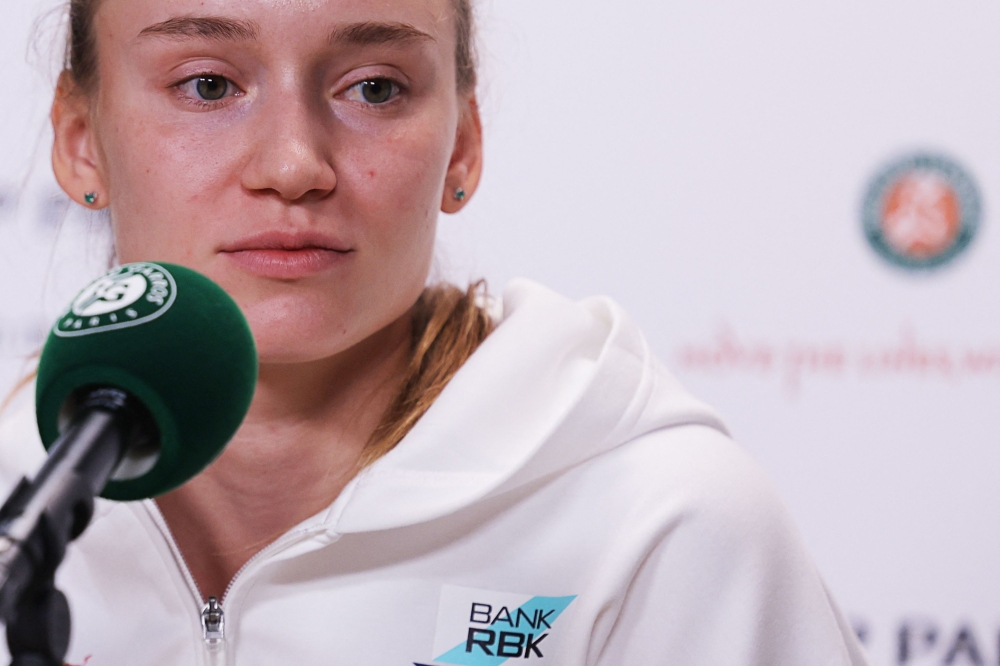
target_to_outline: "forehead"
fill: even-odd
[[[132,41],[146,28],[180,17],[220,17],[245,22],[254,26],[259,39],[301,40],[324,39],[340,26],[373,22],[409,25],[445,44],[454,42],[452,0],[102,0],[96,18],[101,33],[114,39]]]

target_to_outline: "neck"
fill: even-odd
[[[261,364],[255,399],[243,425],[217,461],[188,484],[156,500],[203,595],[221,597],[232,577],[254,554],[299,523],[329,506],[359,470],[358,462],[372,433],[398,390],[410,353],[410,316],[406,316],[341,354],[314,362],[290,364]]]

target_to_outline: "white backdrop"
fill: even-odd
[[[643,0],[481,0],[488,166],[481,190],[463,215],[441,220],[442,272],[456,280],[485,275],[497,292],[510,277],[527,275],[571,296],[611,294],[637,316],[655,349],[692,390],[724,412],[737,437],[765,467],[784,495],[835,594],[865,639],[875,664],[1000,664],[1000,418],[1000,260],[994,203],[1000,199],[1000,4],[985,0],[844,0],[834,3]],[[30,25],[46,3],[4,0],[5,22],[0,29],[0,267],[0,384],[6,386],[68,295],[105,260],[100,220],[72,210],[56,235],[61,206],[46,166],[44,120],[52,79],[25,63]],[[978,185],[982,206],[978,233],[964,253],[937,270],[913,271],[892,265],[872,249],[862,232],[861,207],[866,190],[886,163],[921,151],[945,156],[960,164]]]

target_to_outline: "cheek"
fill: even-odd
[[[239,142],[229,135],[224,143],[218,137],[227,135],[193,132],[191,128],[156,122],[139,111],[124,108],[120,113],[104,119],[101,141],[104,148],[102,155],[115,228],[116,248],[121,261],[131,261],[154,258],[197,266],[212,251],[213,211],[221,211],[232,205],[232,184],[238,183]]]
[[[429,238],[426,242],[433,243],[433,232],[440,205],[440,198],[452,149],[450,138],[453,134],[447,127],[406,128],[379,137],[373,146],[370,136],[347,140],[337,158],[338,187],[342,196],[355,198],[358,206],[370,213],[365,216],[372,241],[382,244],[401,245],[411,244],[420,237]]]

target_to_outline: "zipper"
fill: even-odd
[[[200,608],[200,617],[203,641],[206,649],[208,666],[223,666],[226,662],[225,612],[224,605],[236,583],[250,567],[262,559],[294,545],[307,538],[327,531],[326,526],[314,526],[287,533],[254,555],[238,570],[229,583],[221,599],[211,595]],[[182,574],[198,604],[202,604],[203,596],[161,513],[155,503],[151,500],[144,503],[147,507],[173,555]]]
[[[224,641],[224,623],[225,621],[224,612],[216,596],[211,596],[202,611],[201,616],[203,631],[203,636],[206,644],[210,649],[219,645]]]
[[[225,664],[225,618],[224,611],[217,597],[210,596],[201,613],[201,621],[203,632],[203,637],[208,653],[208,661],[210,665]]]
[[[225,614],[224,605],[234,586],[250,567],[265,558],[290,547],[315,534],[326,531],[326,527],[320,528],[314,527],[288,533],[254,555],[239,569],[229,582],[221,600],[211,595],[202,610],[201,617],[204,641],[207,652],[207,666],[226,666]]]

